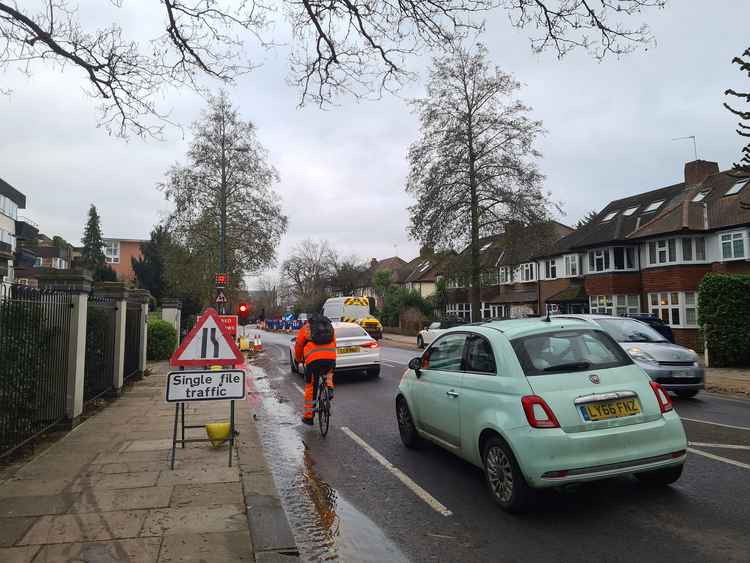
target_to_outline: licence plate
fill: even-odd
[[[340,354],[345,354],[356,353],[360,352],[360,348],[355,346],[356,347],[342,347],[337,349],[337,353]]]
[[[641,408],[638,399],[633,398],[631,399],[622,399],[590,404],[585,405],[584,414],[588,420],[592,421],[631,416],[641,413]]]

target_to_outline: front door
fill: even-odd
[[[421,375],[417,380],[414,394],[419,428],[451,448],[460,449],[460,394],[463,360],[463,351],[467,335],[463,333],[453,333],[440,336],[424,354]]]

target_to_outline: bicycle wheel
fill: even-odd
[[[325,437],[328,433],[330,421],[330,401],[329,392],[327,387],[324,383],[318,394],[318,419],[320,431],[322,436]]]

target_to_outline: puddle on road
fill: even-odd
[[[300,552],[300,557],[307,561],[409,561],[398,548],[374,522],[339,495],[336,490],[320,478],[315,469],[316,462],[298,432],[299,414],[283,394],[270,387],[266,374],[260,367],[249,365],[248,370],[248,396],[258,412],[259,433]]]

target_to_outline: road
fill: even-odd
[[[480,470],[432,445],[409,451],[401,445],[394,413],[394,394],[407,362],[419,352],[387,346],[382,347],[383,370],[380,379],[356,375],[338,377],[331,431],[324,440],[316,429],[298,424],[302,409],[302,378],[288,372],[288,336],[263,333],[264,352],[251,367],[256,407],[264,444],[304,559],[313,560],[339,559],[349,561],[639,561],[750,561],[750,402],[700,394],[696,399],[676,401],[676,407],[684,422],[691,447],[683,477],[672,488],[646,489],[631,476],[543,493],[532,512],[522,516],[507,515],[494,505],[486,492]]]

